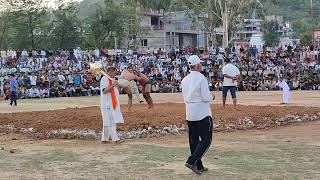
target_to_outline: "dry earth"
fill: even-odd
[[[198,179],[202,180],[225,179],[320,179],[320,159],[319,155],[320,149],[320,121],[267,130],[254,130],[226,133],[219,133],[214,135],[214,143],[205,156],[204,163],[211,171],[200,176],[195,175],[183,166],[189,153],[186,136],[168,136],[160,138],[156,138],[133,140],[128,140],[125,144],[118,146],[110,144],[102,145],[98,141],[88,140],[43,140],[27,139],[23,136],[15,134],[0,135],[0,155],[0,179],[6,180],[63,179],[89,179],[123,180],[168,179],[187,180]],[[12,149],[16,153],[9,153]]]
[[[184,166],[184,162],[189,153],[186,136],[167,136],[159,138],[151,138],[128,140],[125,144],[118,146],[112,144],[102,145],[98,141],[90,140],[61,140],[57,139],[43,140],[28,138],[21,134],[9,133],[0,133],[0,178],[5,180],[26,179],[121,179],[144,179],[234,179],[320,179],[320,130],[320,121],[293,124],[283,127],[264,130],[252,130],[227,133],[216,133],[214,137],[214,144],[208,152],[204,159],[205,165],[211,170],[199,177],[188,171]],[[65,98],[30,100],[21,100],[18,107],[9,107],[8,102],[0,101],[0,125],[13,124],[19,128],[33,127],[42,132],[60,128],[91,128],[95,130],[100,130],[101,120],[99,109],[99,97],[83,97],[79,98]],[[212,106],[216,121],[226,125],[236,119],[250,117],[256,128],[265,128],[264,118],[269,117],[273,122],[289,114],[310,117],[319,113],[320,95],[318,91],[308,92],[292,92],[292,99],[289,106],[278,106],[281,99],[281,92],[239,92],[239,102],[242,106],[235,110],[230,106],[224,111],[221,107],[221,94],[216,92],[217,99]],[[121,101],[126,123],[118,128],[122,130],[127,130],[143,127],[166,126],[170,124],[184,124],[184,109],[180,94],[153,94],[153,98],[157,103],[155,112],[146,111],[146,105],[135,105],[135,111],[130,114],[125,111],[126,96],[122,96]]]
[[[54,130],[68,129],[83,130],[94,130],[98,133],[101,129],[102,125],[102,119],[99,107],[87,107],[83,108],[69,108],[62,110],[42,111],[34,112],[6,113],[0,114],[0,125],[14,125],[17,129],[26,128],[34,128],[36,132],[44,134]],[[221,126],[216,128],[216,130],[233,130],[231,129],[225,129],[231,124],[235,125],[234,129],[245,129],[253,128],[262,129],[270,127],[278,126],[277,122],[281,118],[288,116],[288,115],[301,117],[306,116],[310,117],[315,116],[315,118],[320,117],[320,112],[319,108],[303,107],[294,107],[252,106],[240,106],[235,109],[233,107],[223,108],[219,105],[211,105],[214,112],[214,118],[216,126]],[[133,113],[124,111],[123,115],[125,120],[124,124],[119,125],[118,130],[125,131],[134,131],[140,129],[147,129],[150,127],[157,129],[175,125],[180,126],[185,125],[185,112],[183,104],[167,103],[155,105],[156,111],[147,111],[145,105],[135,105]],[[126,105],[123,105],[122,109],[126,109]],[[252,128],[249,123],[253,123]]]
[[[17,112],[44,111],[60,109],[80,107],[84,107],[99,106],[100,100],[98,96],[94,97],[87,97],[65,98],[59,98],[27,100],[18,100],[18,107],[12,107],[8,106],[9,102],[0,100],[0,113]],[[267,91],[265,92],[239,92],[238,95],[239,104],[244,105],[267,106],[279,106],[280,101],[281,103],[282,92],[278,91]],[[320,91],[293,91],[289,106],[295,106],[320,107]],[[167,94],[152,94],[155,103],[183,103],[181,94],[174,94],[171,93]],[[221,92],[212,92],[216,95],[216,99],[213,104],[222,104]],[[121,104],[126,104],[127,98],[124,94],[120,98]],[[228,97],[228,103],[231,104],[231,99],[232,98]],[[134,95],[135,103],[137,101]]]

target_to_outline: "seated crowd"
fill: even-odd
[[[165,93],[181,91],[181,81],[188,73],[188,67],[186,59],[193,54],[198,54],[204,62],[203,65],[203,73],[209,80],[211,90],[221,90],[223,77],[221,70],[223,66],[223,60],[227,55],[240,70],[241,74],[241,80],[238,84],[238,90],[243,91],[258,91],[277,90],[276,84],[279,78],[286,78],[291,89],[294,90],[320,90],[320,48],[312,46],[308,47],[291,46],[274,47],[273,48],[265,47],[258,48],[254,47],[242,48],[244,47],[220,48],[209,48],[205,50],[200,50],[189,48],[183,50],[175,49],[162,49],[131,51],[133,50],[107,50],[109,49],[82,50],[79,48],[67,50],[59,49],[55,51],[37,50],[13,50],[1,51],[0,64],[0,95],[8,97],[9,78],[9,74],[14,74],[17,79],[19,85],[18,98],[25,98],[69,97],[76,96],[90,96],[99,95],[100,91],[99,86],[100,75],[94,75],[89,72],[89,64],[95,62],[100,62],[105,66],[112,65],[116,67],[120,72],[129,65],[149,76],[152,83],[152,92],[156,93],[161,92]]]

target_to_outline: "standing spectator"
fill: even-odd
[[[229,58],[225,58],[224,63],[225,61],[225,65],[222,70],[222,71],[224,78],[222,91],[223,97],[223,106],[225,109],[226,103],[226,99],[228,91],[230,90],[233,101],[233,104],[235,108],[237,103],[237,98],[236,94],[237,86],[236,80],[240,80],[240,72],[238,68],[232,64]]]
[[[191,71],[191,73],[182,80],[182,91],[183,97],[186,107],[186,119],[188,123],[189,131],[189,142],[191,154],[186,163],[185,166],[193,171],[194,173],[199,174],[203,173],[204,171],[208,171],[208,169],[204,167],[201,160],[204,154],[206,153],[210,146],[212,141],[212,130],[213,126],[212,115],[210,104],[210,102],[214,99],[209,90],[208,82],[204,75],[200,73],[202,69],[201,61],[199,57],[195,55],[189,57],[188,61]]]
[[[11,99],[10,105],[12,106],[14,102],[15,107],[16,105],[17,107],[17,93],[18,83],[16,79],[14,74],[10,74],[10,101]]]
[[[288,104],[290,96],[290,89],[285,79],[281,80],[283,81],[278,81],[277,86],[279,86],[282,90],[283,91],[282,102],[281,104]]]

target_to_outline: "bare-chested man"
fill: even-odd
[[[141,86],[142,86],[142,90],[143,96],[147,102],[149,106],[149,109],[153,109],[154,108],[153,103],[153,101],[150,95],[151,91],[151,83],[148,77],[144,74],[142,74],[142,73],[135,70],[134,73],[136,75],[140,78],[139,79],[138,81]]]
[[[131,81],[135,80],[138,81],[140,80],[140,77],[129,71],[133,71],[132,70],[130,66],[128,69],[123,70],[119,78],[119,81],[125,81],[124,85],[123,85],[119,87],[125,89],[126,93],[127,94],[129,99],[128,102],[128,110],[131,111],[132,105],[133,91],[131,85]]]

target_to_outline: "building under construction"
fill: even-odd
[[[142,48],[146,49],[161,48],[165,49],[172,48],[177,48],[181,49],[188,48],[197,48],[201,49],[207,47],[208,43],[207,34],[204,30],[204,26],[203,22],[193,20],[187,16],[185,12],[167,12],[165,13],[161,10],[156,10],[150,9],[145,12],[140,24],[141,28],[141,33],[138,35],[129,35],[127,42],[128,48]]]

